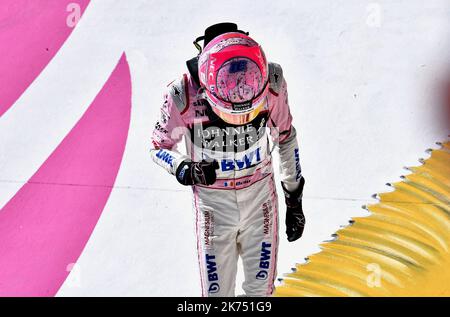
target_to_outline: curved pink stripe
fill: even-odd
[[[67,24],[67,19],[72,22],[73,13],[67,11],[68,4],[74,3],[79,5],[82,14],[90,0],[47,0],[43,1],[27,0],[2,0],[0,8],[0,117],[5,113],[42,71],[60,48],[73,30],[73,26]]]
[[[102,89],[81,119],[41,167],[0,212],[0,296],[54,296],[68,275],[66,269],[70,263],[76,262],[87,242],[98,220],[110,194],[118,172],[124,151],[129,127],[131,106],[131,82],[128,64],[124,55]]]

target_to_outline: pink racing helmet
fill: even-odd
[[[199,57],[198,67],[200,84],[204,89],[206,99],[210,102],[213,111],[226,122],[232,124],[245,124],[253,120],[264,107],[267,102],[268,82],[268,65],[264,52],[258,43],[245,34],[238,32],[231,32],[217,36],[208,43]]]

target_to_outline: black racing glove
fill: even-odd
[[[177,169],[176,173],[176,177],[179,183],[183,185],[197,185],[195,184],[209,185],[213,184],[216,180],[216,172],[215,170],[219,168],[218,162],[214,160],[215,161],[210,162],[203,160],[200,162],[193,162],[189,160],[184,160],[186,161],[181,162]]]
[[[292,242],[298,239],[302,236],[304,229],[305,223],[305,219],[302,208],[302,197],[303,189],[305,182],[304,178],[302,176],[299,186],[296,191],[292,192],[287,191],[287,190],[282,182],[282,185],[285,196],[285,201],[287,206],[286,219],[286,232],[288,241]]]

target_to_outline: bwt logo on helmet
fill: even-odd
[[[240,159],[223,159],[221,162],[221,167],[222,171],[239,170],[245,169],[257,164],[261,161],[260,150],[260,148],[257,148],[257,149],[251,152],[244,154],[244,156]]]
[[[207,266],[208,280],[210,284],[208,291],[210,293],[217,293],[220,289],[220,287],[218,281],[217,265],[215,261],[215,256],[213,255],[206,254],[206,262]]]
[[[156,157],[161,160],[167,164],[171,167],[173,167],[173,161],[174,157],[169,153],[162,149],[161,149],[157,152]]]
[[[261,254],[259,268],[261,269],[256,275],[256,279],[263,280],[267,279],[268,275],[268,269],[270,268],[271,250],[271,243],[262,242]]]

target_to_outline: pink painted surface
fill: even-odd
[[[0,117],[5,113],[42,71],[60,48],[72,31],[73,27],[68,26],[66,21],[72,17],[71,12],[66,11],[69,3],[78,3],[82,14],[90,0],[1,0],[0,11]]]
[[[68,275],[67,268],[72,263],[76,262],[87,242],[99,218],[111,192],[123,155],[129,128],[131,105],[131,81],[128,64],[124,55],[102,89],[81,119],[41,167],[0,212],[0,296],[54,296]]]

